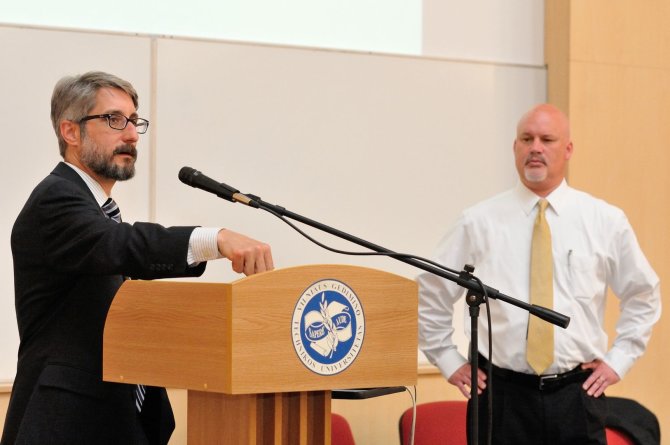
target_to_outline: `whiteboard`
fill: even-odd
[[[419,271],[391,259],[351,257],[327,252],[302,238],[282,222],[264,212],[227,202],[178,182],[177,173],[185,165],[297,213],[394,250],[430,257],[439,239],[464,207],[511,186],[516,179],[511,148],[517,118],[530,106],[545,99],[546,71],[540,67],[470,63],[440,59],[170,38],[69,32],[0,27],[0,58],[18,62],[0,73],[1,94],[5,101],[0,127],[16,156],[11,158],[16,170],[3,177],[0,264],[0,380],[10,380],[14,377],[17,345],[9,235],[13,221],[32,188],[58,161],[56,140],[49,124],[48,107],[52,86],[62,75],[94,69],[108,70],[133,82],[140,92],[140,115],[150,118],[152,137],[141,140],[137,179],[115,186],[114,194],[127,221],[146,220],[155,208],[156,221],[166,225],[198,225],[230,228],[271,243],[277,267],[319,263],[357,264],[413,277]],[[202,281],[228,282],[239,278],[224,260],[210,263]],[[309,229],[309,233],[332,246],[361,251],[357,247]],[[72,58],[62,57],[65,47]]]

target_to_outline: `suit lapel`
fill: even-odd
[[[86,183],[76,171],[72,168],[63,162],[60,162],[54,169],[50,174],[61,177],[70,181],[74,183],[87,193],[87,194],[96,205],[96,206],[100,207],[92,192]],[[100,209],[102,215],[104,216],[104,212]]]

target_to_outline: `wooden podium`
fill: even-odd
[[[108,381],[188,389],[188,445],[237,444],[330,444],[330,412],[331,390],[336,389],[415,385],[417,372],[417,286],[414,281],[375,269],[338,265],[313,265],[278,270],[248,277],[227,284],[163,281],[126,281],[119,290],[109,310],[104,333],[103,378]],[[353,345],[339,363],[323,365],[310,357],[320,345],[325,358],[346,351],[346,344]],[[320,340],[302,342],[300,335],[307,332],[301,322],[308,327],[310,337]],[[333,340],[337,335],[348,338],[348,342]],[[345,303],[327,304],[336,297]]]

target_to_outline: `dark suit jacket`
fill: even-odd
[[[191,268],[186,263],[188,241],[193,227],[165,227],[150,223],[120,224],[107,219],[79,174],[61,162],[34,190],[14,224],[11,241],[14,264],[15,300],[20,340],[17,373],[6,418],[1,444],[165,444],[174,428],[174,419],[164,388],[149,388],[142,414],[138,415],[133,402],[134,385],[103,382],[101,377],[103,328],[110,304],[124,278],[149,279],[202,275],[206,264]]]
[[[619,430],[625,433],[633,440],[636,445],[659,445],[661,442],[661,435],[659,422],[655,414],[637,401],[631,399],[618,397],[607,397],[608,411],[606,422],[607,427]]]

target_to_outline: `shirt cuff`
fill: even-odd
[[[439,369],[443,376],[447,379],[461,367],[469,361],[461,355],[455,347],[454,347],[447,350],[438,358],[431,360],[435,366]]]
[[[193,230],[190,236],[187,257],[187,264],[190,266],[195,266],[201,262],[216,259],[223,257],[219,253],[217,240],[218,234],[221,229],[222,228],[198,227]]]
[[[623,378],[634,364],[634,360],[629,357],[624,353],[614,348],[607,352],[604,358],[605,363],[611,367],[618,375],[620,379],[624,379]]]

